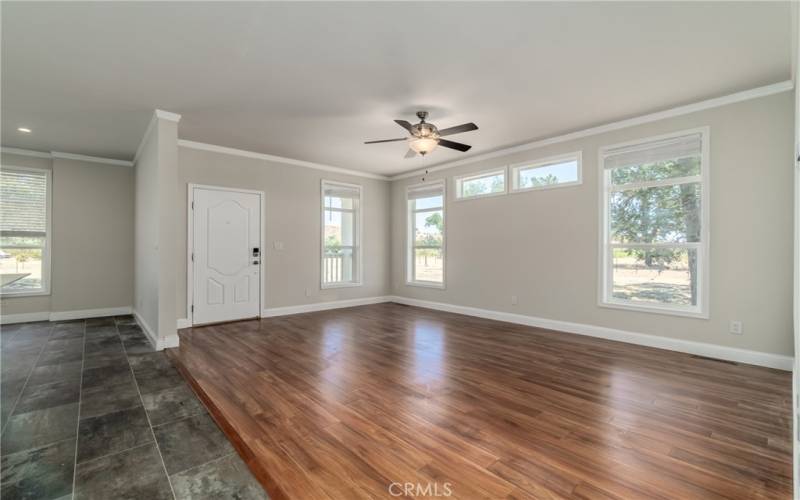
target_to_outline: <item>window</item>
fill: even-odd
[[[321,284],[322,288],[357,286],[361,284],[361,186],[327,181],[322,181],[322,273]]]
[[[564,155],[515,165],[511,167],[513,191],[523,191],[581,184],[582,180],[581,171],[581,152]]]
[[[445,187],[444,182],[436,182],[427,184],[409,187],[407,195],[408,213],[407,284],[444,288],[445,242]]]
[[[707,317],[708,272],[708,130],[702,129],[650,139],[646,141],[603,148],[600,152],[603,170],[604,223],[601,229],[603,244],[602,304],[606,305],[694,316]]]
[[[0,171],[0,277],[2,281],[0,288],[0,295],[40,295],[49,293],[49,201],[50,171],[17,167],[9,168],[3,167]]]
[[[506,193],[506,172],[504,168],[494,170],[455,178],[456,199],[464,199],[496,195]]]

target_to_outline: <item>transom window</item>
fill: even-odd
[[[581,169],[581,152],[577,152],[555,157],[518,164],[511,167],[512,187],[513,191],[524,191],[536,189],[542,189],[580,184],[582,180]]]
[[[407,193],[408,215],[407,279],[407,283],[415,285],[444,288],[444,276],[445,262],[445,187],[444,182],[435,182],[428,184],[409,187]]]
[[[361,236],[361,186],[328,181],[322,181],[322,278],[321,283],[323,288],[329,288],[347,286],[357,286],[361,284],[361,250],[360,246]]]
[[[0,280],[0,295],[37,295],[49,293],[49,250],[50,246],[49,223],[49,213],[50,171],[46,170],[17,167],[1,167],[0,172]]]
[[[707,128],[601,149],[603,176],[604,222],[601,232],[603,240],[602,304],[678,314],[707,316],[708,224],[708,165],[707,161],[708,139]]]
[[[505,168],[502,168],[489,171],[457,177],[455,177],[455,190],[457,199],[464,199],[489,196],[503,194],[507,193],[506,184],[506,172]]]

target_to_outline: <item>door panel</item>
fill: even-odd
[[[194,291],[193,324],[227,321],[260,316],[260,271],[261,251],[260,247],[261,207],[260,194],[219,190],[211,188],[195,188],[193,193],[194,207],[193,213]],[[254,255],[254,249],[259,249],[258,254]]]

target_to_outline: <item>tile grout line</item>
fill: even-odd
[[[82,462],[82,464],[86,464],[92,462],[106,458],[120,454],[128,452],[135,449],[150,445],[152,443],[145,443],[137,445],[125,449],[98,456]],[[93,416],[88,418],[94,418]]]
[[[119,327],[115,317],[114,319],[114,325],[118,336],[123,346],[123,350],[125,354],[126,362],[132,375],[137,392],[150,429],[153,440],[169,485],[173,498],[177,500],[170,476],[166,468],[165,462],[162,455],[159,444],[155,435],[149,415],[145,407],[139,384],[129,358],[125,344],[119,332]]]
[[[81,364],[81,372],[79,386],[79,393],[78,412],[75,437],[75,447],[72,488],[71,497],[74,500],[75,498],[75,493],[77,476],[78,454],[78,448],[80,435],[79,431],[81,418],[80,417],[80,411],[82,403],[82,386],[86,353],[85,351],[86,347],[87,323],[85,319],[83,321],[83,344]]]
[[[50,325],[50,332],[47,338],[43,343],[40,349],[36,359],[30,369],[23,385],[8,415],[8,419],[0,432],[0,435],[3,435],[15,412],[22,395],[26,389],[33,372],[35,370],[47,344],[53,335],[54,325]],[[18,332],[14,335],[17,335],[21,332]]]
[[[174,424],[181,421],[185,420],[204,414],[203,412],[198,411],[198,412],[187,415],[176,419],[163,422],[152,426],[153,428],[160,427],[165,425]]]
[[[195,469],[220,461],[224,459],[236,455],[238,458],[238,454],[235,450],[231,452],[216,458],[200,464],[189,467],[180,471],[176,471],[173,475],[182,474]]]

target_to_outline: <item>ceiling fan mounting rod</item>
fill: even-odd
[[[426,123],[425,121],[428,115],[428,112],[426,111],[418,111],[416,114],[416,115],[421,121],[421,123]]]

